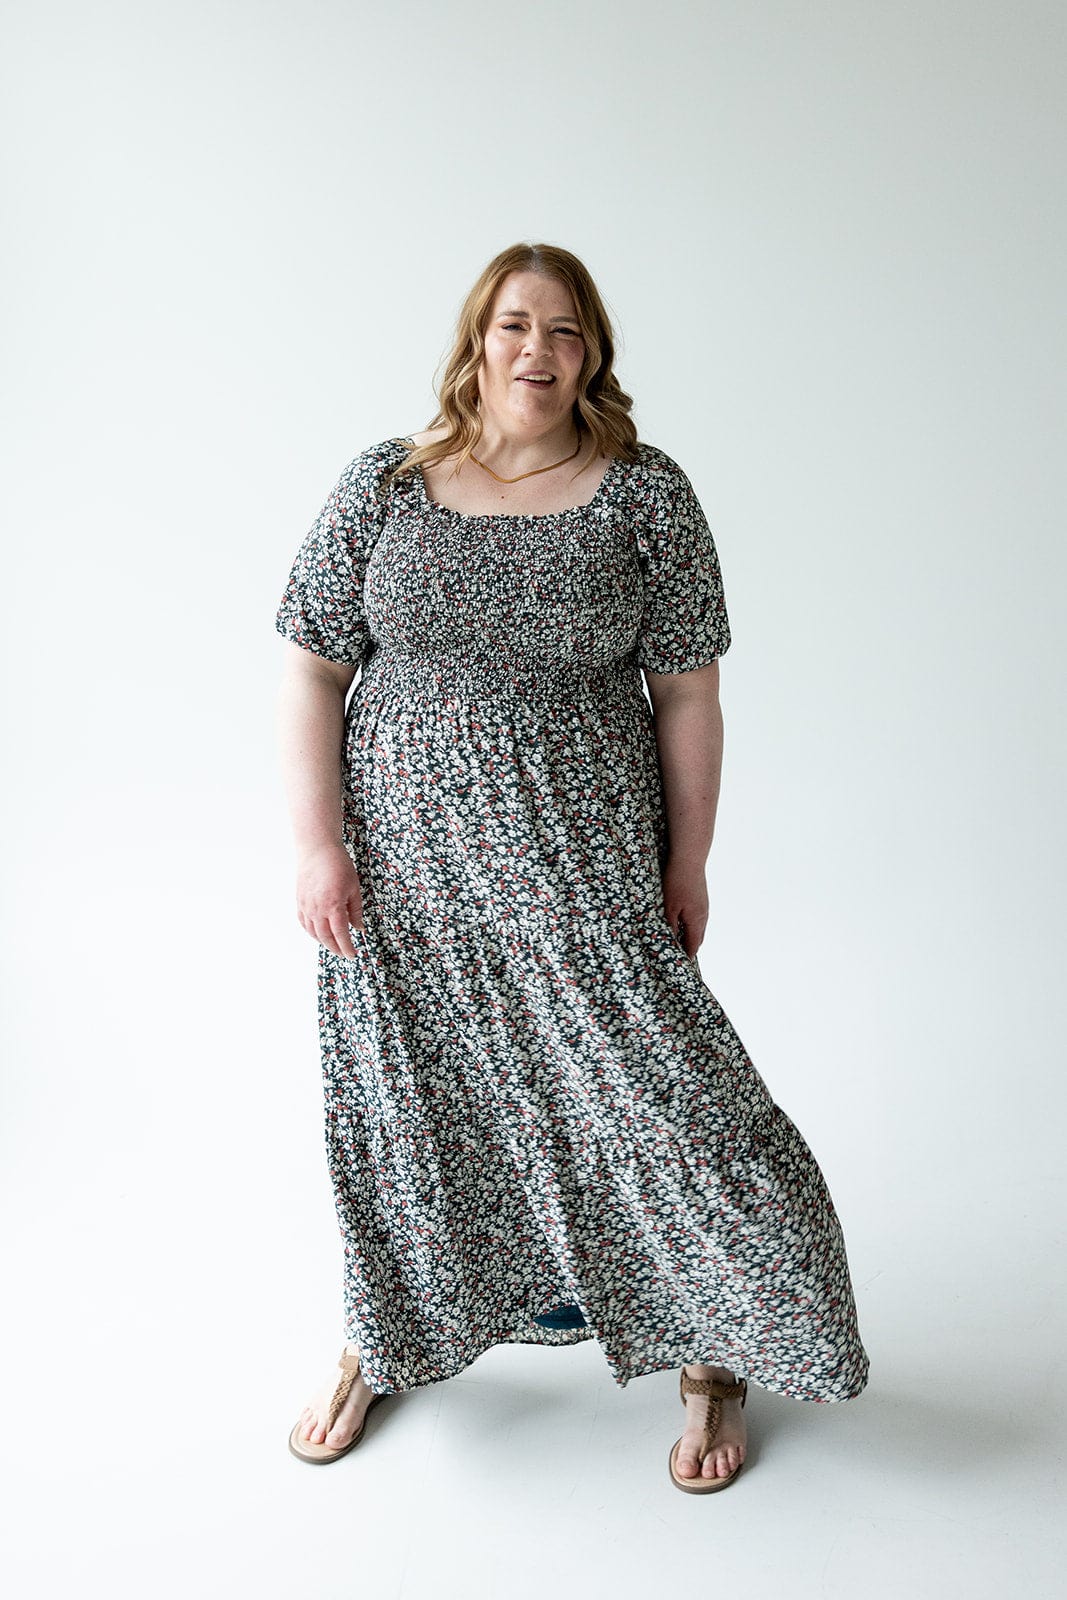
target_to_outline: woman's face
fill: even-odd
[[[496,294],[484,336],[484,354],[477,378],[482,412],[505,429],[535,436],[550,432],[571,416],[585,352],[572,294],[563,283],[532,271],[509,273]]]

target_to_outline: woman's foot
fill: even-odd
[[[324,1444],[333,1449],[343,1448],[360,1428],[374,1393],[366,1384],[361,1374],[357,1374],[330,1431],[326,1433],[326,1424],[332,1399],[342,1375],[341,1367],[335,1366],[330,1376],[309,1406],[304,1408],[297,1426],[297,1437],[303,1441]],[[346,1348],[349,1354],[358,1354],[358,1345],[349,1343]]]
[[[740,1466],[745,1457],[747,1435],[740,1399],[721,1400],[720,1426],[713,1445],[700,1466],[699,1455],[703,1440],[705,1422],[711,1402],[707,1395],[686,1394],[686,1424],[676,1458],[676,1470],[680,1477],[726,1477]],[[735,1382],[734,1375],[726,1368],[716,1366],[686,1365],[683,1370],[692,1379],[715,1379],[731,1385]]]

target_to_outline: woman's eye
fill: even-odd
[[[553,330],[553,332],[563,334],[569,337],[581,337],[579,330],[570,328],[560,327]],[[502,331],[524,331],[524,325],[519,323],[512,323],[501,325]]]

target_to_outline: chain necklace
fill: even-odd
[[[569,456],[547,466],[524,473],[512,478],[501,477],[483,463],[472,453],[470,459],[498,482],[504,484],[511,484],[532,476],[547,472],[575,459],[581,450],[583,441],[579,433],[576,449]]]

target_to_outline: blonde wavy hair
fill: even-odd
[[[630,415],[633,399],[622,390],[613,371],[615,348],[612,326],[595,283],[584,264],[568,250],[542,243],[518,243],[502,251],[488,263],[468,294],[459,315],[454,344],[436,392],[440,408],[427,428],[448,427],[442,439],[413,448],[403,462],[389,474],[385,484],[417,467],[455,456],[457,470],[470,455],[483,432],[479,411],[478,374],[484,354],[484,335],[498,290],[510,272],[531,271],[559,281],[571,292],[585,348],[573,418],[581,440],[592,439],[598,454],[618,455],[630,463],[638,459],[638,434]]]

